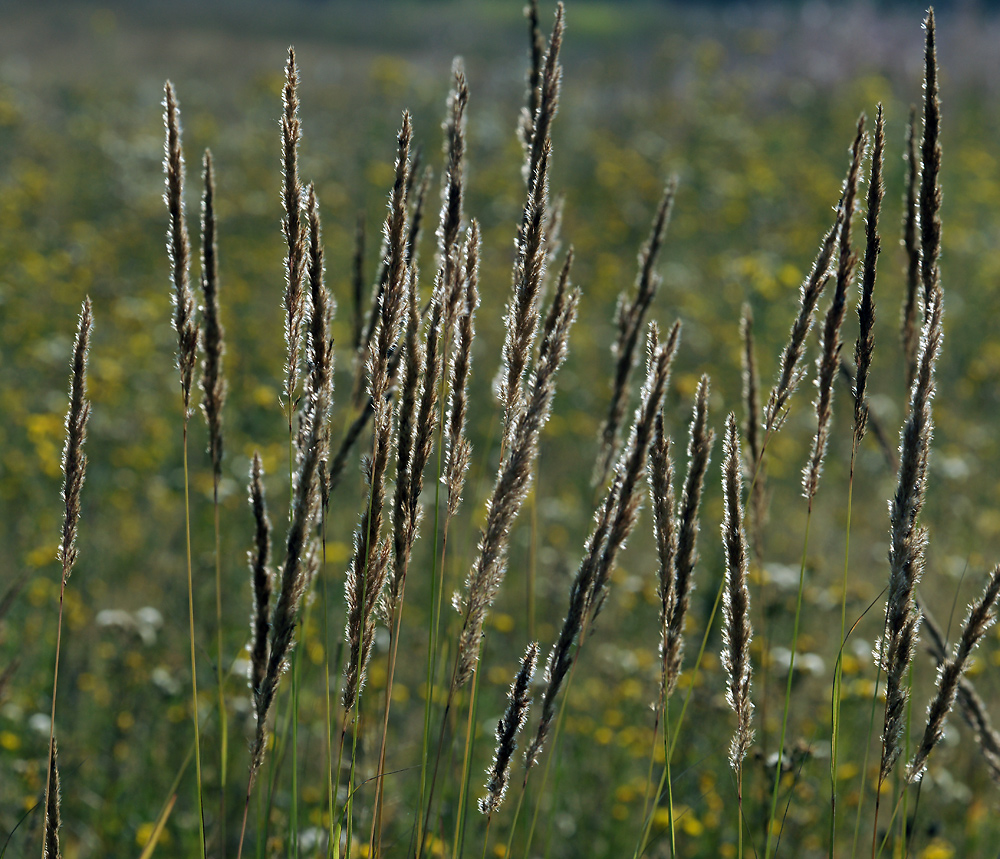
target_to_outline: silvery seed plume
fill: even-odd
[[[496,748],[492,765],[487,771],[489,776],[486,785],[486,795],[479,800],[478,806],[481,813],[491,815],[498,810],[502,802],[508,785],[510,765],[514,752],[517,748],[516,737],[526,722],[531,698],[529,689],[537,661],[538,643],[533,641],[527,648],[520,667],[509,689],[507,707],[496,728]]]
[[[751,306],[747,302],[743,306],[740,328],[742,345],[743,400],[745,412],[744,433],[746,440],[745,455],[748,479],[752,482],[749,492],[751,546],[758,563],[763,557],[763,536],[767,502],[765,493],[766,471],[760,434],[759,417],[761,413],[759,394],[759,379],[753,330],[754,320]]]
[[[993,608],[1000,593],[1000,564],[993,571],[982,596],[970,605],[961,636],[951,659],[946,659],[939,667],[937,681],[937,692],[928,707],[928,714],[924,733],[916,752],[907,769],[907,780],[911,782],[921,780],[929,754],[942,738],[946,719],[954,704],[961,680],[969,662],[973,650],[996,620]]]
[[[730,745],[730,765],[737,771],[741,766],[753,737],[751,722],[754,708],[750,698],[751,679],[750,646],[752,631],[749,616],[749,591],[747,585],[747,556],[743,517],[740,443],[735,416],[730,412],[726,425],[723,472],[724,514],[722,530],[726,564],[726,581],[723,602],[723,631],[724,645],[722,661],[728,677],[726,698],[737,717],[737,728]]]
[[[204,356],[200,386],[203,394],[202,407],[209,430],[209,450],[216,481],[221,477],[223,447],[222,424],[222,410],[226,393],[226,386],[222,370],[222,359],[224,352],[224,330],[221,323],[218,293],[218,274],[215,206],[214,201],[215,193],[213,163],[210,151],[206,150],[203,161],[204,191],[202,201],[201,234],[201,267],[202,315],[204,322],[202,341]]]
[[[48,759],[44,827],[43,859],[61,859],[59,833],[61,826],[60,812],[61,798],[57,743],[54,737],[50,740],[50,751]]]
[[[907,391],[911,388],[916,373],[919,336],[917,317],[920,304],[920,271],[921,259],[918,235],[918,216],[917,193],[919,181],[919,162],[916,139],[916,106],[911,106],[907,128],[905,157],[906,171],[903,213],[903,243],[906,253],[906,291],[901,317],[901,337],[905,362]]]
[[[479,305],[478,282],[478,264],[480,244],[478,223],[473,221],[466,240],[464,281],[465,294],[458,321],[458,335],[452,351],[449,370],[449,397],[446,424],[447,446],[445,452],[445,464],[442,478],[447,489],[447,510],[449,518],[455,515],[459,505],[471,454],[471,448],[465,432],[466,418],[468,406],[468,381],[471,370],[472,352],[475,330],[475,312]]]
[[[169,81],[165,84],[164,121],[166,132],[164,166],[166,187],[164,199],[168,209],[168,251],[171,267],[173,314],[173,325],[178,335],[177,365],[179,370],[185,416],[189,417],[191,409],[190,402],[194,367],[197,355],[198,331],[195,319],[195,304],[189,281],[190,248],[183,197],[184,161],[181,143],[179,108],[172,85]]]
[[[705,476],[715,438],[714,431],[708,428],[708,399],[710,391],[710,381],[708,375],[703,375],[697,388],[689,434],[687,453],[688,467],[676,517],[677,546],[675,560],[674,602],[669,624],[667,672],[669,677],[678,677],[683,656],[683,632],[693,587],[691,582],[694,569],[698,561],[697,542],[700,527],[699,512]]]
[[[901,751],[900,736],[903,727],[908,691],[905,680],[914,653],[919,616],[913,595],[923,570],[926,533],[917,523],[926,493],[927,466],[933,428],[931,404],[934,391],[934,371],[942,340],[942,294],[939,287],[931,296],[922,333],[918,370],[911,392],[908,416],[901,432],[900,459],[897,487],[889,506],[890,520],[889,580],[885,624],[885,637],[876,653],[886,674],[886,705],[882,736],[882,761],[880,767],[880,781],[889,774]]]
[[[970,680],[963,675],[958,682],[957,698],[962,716],[973,732],[994,783],[1000,784],[1000,734],[993,727],[985,704]],[[922,628],[928,632],[927,646],[940,668],[948,659],[946,639],[925,607],[921,604]]]
[[[800,310],[790,330],[789,339],[780,358],[779,376],[769,396],[764,413],[765,436],[783,424],[788,401],[804,374],[799,365],[804,354],[806,338],[812,327],[816,305],[831,276],[830,267],[838,236],[844,222],[845,212],[842,205],[838,205],[834,223],[824,238],[813,266],[800,290]]]
[[[660,409],[679,335],[679,322],[674,325],[668,344],[659,344],[656,323],[650,323],[647,377],[627,449],[622,455],[614,477],[595,515],[593,529],[585,545],[585,553],[570,589],[569,605],[559,636],[548,657],[541,713],[535,734],[526,752],[526,764],[529,769],[538,761],[555,714],[555,702],[572,662],[586,624],[591,623],[604,598],[611,567],[633,528],[638,511],[638,482],[644,469],[655,417]]]
[[[528,492],[538,451],[538,437],[549,416],[554,395],[556,374],[567,353],[569,332],[576,317],[579,291],[575,289],[561,300],[561,309],[551,331],[551,336],[539,351],[539,362],[528,383],[528,397],[514,420],[510,437],[487,508],[486,522],[482,530],[477,557],[467,579],[465,595],[455,602],[464,616],[453,683],[455,689],[468,682],[478,662],[486,614],[496,597],[506,571],[506,559],[511,528]]]
[[[270,603],[272,591],[272,573],[269,566],[271,546],[271,525],[268,515],[263,483],[263,466],[259,453],[255,451],[250,472],[249,498],[255,524],[253,547],[248,554],[253,595],[253,611],[251,617],[250,670],[250,689],[253,694],[261,687],[266,673],[268,657],[268,636],[270,624]]]
[[[826,315],[821,336],[821,353],[817,361],[817,395],[816,402],[817,426],[809,459],[803,471],[803,490],[810,511],[817,490],[828,441],[829,425],[832,415],[833,384],[838,371],[842,345],[840,332],[846,311],[848,289],[852,282],[856,259],[851,243],[851,235],[857,188],[866,138],[864,131],[865,118],[863,114],[858,120],[856,136],[853,143],[851,163],[842,196],[841,208],[844,213],[839,239],[839,254],[834,294]]]
[[[854,387],[855,417],[855,435],[858,442],[863,438],[867,427],[869,412],[867,401],[867,381],[873,356],[875,311],[874,290],[880,244],[878,221],[884,190],[882,175],[884,152],[884,122],[882,105],[878,104],[867,203],[866,234],[866,248],[862,271],[862,295],[858,306],[859,334],[855,348],[856,381]]]
[[[621,424],[625,414],[630,392],[630,380],[636,361],[636,351],[645,316],[662,280],[655,270],[669,221],[678,180],[674,177],[667,183],[648,238],[639,255],[634,299],[629,301],[624,291],[619,296],[616,314],[617,336],[611,352],[616,361],[610,405],[601,430],[600,453],[594,479],[596,484],[603,484],[619,453]]]
[[[306,296],[302,288],[306,262],[306,229],[302,219],[303,191],[298,172],[298,149],[301,137],[301,123],[298,116],[299,102],[297,92],[299,77],[293,48],[289,48],[285,72],[286,78],[283,90],[283,112],[281,120],[281,156],[283,176],[282,201],[285,214],[282,220],[282,229],[287,248],[285,267],[286,285],[284,295],[285,319],[285,336],[287,348],[285,389],[284,394],[290,416],[293,409],[301,366],[300,354],[303,324],[306,316]]]

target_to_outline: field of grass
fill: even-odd
[[[729,11],[582,2],[567,5],[558,114],[552,123],[547,208],[565,207],[540,306],[529,302],[525,317],[544,319],[570,246],[580,299],[528,485],[502,495],[523,415],[497,397],[511,351],[504,323],[526,247],[524,150],[517,134],[529,61],[528,26],[518,2],[252,5],[43,3],[0,13],[0,856],[35,856],[42,848],[57,635],[61,635],[55,724],[62,789],[62,856],[237,856],[246,806],[245,856],[497,856],[994,856],[999,836],[996,734],[953,713],[920,783],[904,782],[938,681],[925,626],[907,672],[900,762],[880,780],[885,681],[872,654],[884,630],[892,544],[887,504],[899,487],[897,448],[911,398],[899,326],[908,284],[903,236],[906,128],[913,104],[921,137],[924,11],[814,5]],[[310,420],[322,399],[306,378],[316,365],[304,344],[294,439],[284,395],[287,356],[280,118],[289,44],[301,75],[298,173],[320,199],[334,361],[329,437],[335,451],[368,400],[364,367],[355,350],[355,254],[361,224],[364,307],[379,280],[403,111],[412,116],[413,200],[425,167],[432,170],[413,276],[426,339],[443,251],[437,235],[454,54],[462,55],[469,88],[457,268],[474,218],[481,240],[467,423],[471,459],[460,508],[445,527],[447,434],[433,433],[398,633],[390,634],[393,610],[376,611],[371,662],[356,710],[340,706],[347,656],[345,582],[379,567],[379,551],[357,553],[356,535],[377,507],[366,479],[387,456],[383,539],[400,519],[395,492],[406,360],[376,417],[386,432],[360,434],[320,522],[306,516],[306,547],[319,566],[295,621],[295,646],[267,719],[263,764],[246,804],[257,699],[249,688],[254,517],[247,500],[251,461],[259,451],[273,532],[271,564],[278,593]],[[1000,19],[945,8],[937,19],[941,128],[943,339],[933,400],[933,441],[920,520],[929,540],[917,597],[953,643],[1000,557],[1000,346],[993,321],[1000,317]],[[827,452],[814,500],[803,498],[801,478],[816,430],[816,358],[836,276],[825,288],[781,431],[763,432],[763,412],[812,262],[834,221],[861,112],[871,141],[879,102],[886,125],[869,430],[855,451],[851,390],[837,373]],[[657,549],[641,444],[628,443],[633,415],[660,412],[646,379],[646,320],[657,321],[661,344],[679,319],[681,335],[661,404],[679,499],[688,469],[688,429],[701,377],[710,376],[706,425],[715,435],[705,481],[682,668],[665,712],[662,706]],[[215,479],[196,368],[186,454],[164,199],[164,80],[179,98],[196,304],[202,151],[212,149],[216,181],[219,298],[225,331],[223,456]],[[621,484],[593,478],[615,378],[616,301],[634,298],[641,253],[670,178],[678,183],[655,271],[663,279],[640,326],[622,422],[620,474],[637,467],[638,521],[622,513],[600,614],[589,604],[564,653],[570,666],[544,750],[527,780],[524,759],[544,706],[546,667],[591,547],[595,515]],[[86,390],[91,403],[76,563],[60,608],[61,462],[74,331],[86,295],[94,307]],[[735,769],[729,757],[737,720],[727,700],[735,591],[722,598],[732,557],[719,531],[736,495],[746,504],[753,744]],[[538,664],[504,803],[488,817],[478,812],[509,690],[529,643],[538,642]],[[494,523],[505,577],[487,613],[471,683],[449,683],[468,609],[466,578],[482,569],[480,532]],[[766,449],[763,468],[736,458],[723,470],[727,414],[735,413],[743,455],[750,446],[742,364],[741,315],[751,309],[761,400],[754,422]],[[1000,636],[988,631],[966,674],[998,719]],[[849,285],[841,358],[854,367],[862,261]],[[863,259],[872,145],[861,161],[852,246]],[[390,682],[383,783],[376,779]],[[752,511],[760,486],[768,514],[758,529]],[[192,659],[197,670],[198,751],[195,755]],[[458,328],[443,327],[444,355],[460,342]],[[545,365],[541,330],[527,369]],[[503,505],[519,508],[511,525],[494,521]],[[397,353],[407,353],[405,303]],[[554,7],[539,9],[547,39]]]

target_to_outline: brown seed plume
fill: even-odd
[[[940,280],[939,259],[941,244],[941,213],[942,191],[939,183],[942,155],[939,139],[940,119],[940,104],[938,95],[935,21],[934,10],[930,8],[924,23],[926,31],[923,130],[921,142],[921,172],[919,210],[922,297],[924,308],[930,307],[932,293],[938,286]]]
[[[518,129],[525,152],[530,151],[534,118],[538,110],[539,104],[542,69],[546,48],[544,38],[541,33],[538,6],[538,0],[530,0],[523,11],[529,23],[530,45],[530,60],[528,72],[527,105],[522,110]]]
[[[676,602],[676,555],[677,545],[676,522],[674,515],[675,502],[673,484],[674,475],[670,449],[671,441],[665,434],[662,410],[655,418],[655,434],[650,447],[648,467],[648,478],[654,537],[657,547],[658,563],[657,592],[660,602],[659,618],[661,667],[661,701],[672,692],[677,677],[669,676],[668,668],[670,649],[670,622]]]

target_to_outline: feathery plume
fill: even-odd
[[[325,402],[330,405],[333,395],[333,352],[330,328],[334,305],[325,282],[324,257],[319,201],[314,187],[311,183],[307,190],[306,210],[308,235],[308,253],[306,270],[309,288],[309,305],[310,313],[308,321],[307,358],[309,371],[306,383],[307,396],[314,399],[322,388]],[[323,504],[328,497],[327,484],[327,466],[329,455],[329,427],[325,419],[320,429],[320,463]]]
[[[677,546],[675,560],[674,602],[669,624],[667,677],[679,675],[683,652],[683,631],[692,591],[691,578],[698,560],[697,541],[699,530],[699,510],[705,476],[715,438],[714,432],[707,427],[710,381],[708,375],[703,375],[697,388],[689,434],[687,453],[688,465],[677,518]]]
[[[851,233],[861,162],[865,150],[864,115],[857,122],[857,131],[852,148],[852,159],[842,195],[841,208],[844,214],[839,237],[839,254],[834,294],[827,312],[821,337],[821,353],[817,361],[817,375],[816,384],[818,391],[816,401],[817,427],[809,460],[803,471],[803,489],[810,511],[817,490],[828,441],[829,425],[832,415],[833,384],[837,374],[842,345],[840,333],[846,310],[847,292],[852,280],[857,257],[851,246]]]
[[[759,379],[755,349],[755,340],[753,332],[754,319],[750,303],[744,303],[740,325],[741,339],[743,347],[741,355],[745,417],[744,430],[746,441],[745,457],[748,477],[751,481],[749,494],[751,542],[754,554],[759,563],[763,556],[763,534],[766,515],[766,500],[765,489],[766,473],[761,440],[759,418],[761,411],[759,392]]]
[[[587,605],[592,617],[596,617],[603,605],[606,594],[606,586],[618,553],[623,547],[637,520],[641,501],[638,485],[645,468],[647,454],[654,431],[655,418],[662,404],[662,400],[669,383],[670,371],[680,341],[681,324],[678,320],[672,327],[664,344],[660,346],[658,328],[652,321],[649,326],[648,343],[648,370],[628,442],[616,469],[623,477],[613,522],[587,598]]]
[[[507,709],[497,725],[496,734],[497,743],[492,766],[488,771],[489,777],[486,784],[486,795],[480,799],[478,804],[480,812],[489,816],[499,809],[504,797],[508,783],[510,764],[517,746],[516,737],[526,722],[531,698],[529,688],[536,666],[538,650],[538,642],[532,642],[527,648],[520,667],[509,689]]]
[[[195,319],[195,304],[189,281],[190,248],[183,197],[184,173],[184,161],[181,143],[179,108],[171,82],[165,83],[164,120],[166,132],[164,165],[166,189],[164,199],[168,209],[168,251],[171,267],[173,314],[173,326],[178,334],[177,366],[179,370],[185,416],[189,418],[192,381],[197,352],[198,331]]]
[[[880,253],[880,239],[878,231],[878,220],[884,189],[882,174],[884,151],[884,122],[882,105],[878,104],[877,110],[870,178],[867,198],[866,249],[862,272],[862,294],[858,305],[859,333],[855,348],[855,364],[857,372],[854,388],[855,416],[854,420],[855,436],[858,442],[863,438],[867,427],[869,412],[866,395],[867,381],[871,365],[874,346],[874,331],[875,313],[874,290],[878,257]]]
[[[673,465],[670,452],[670,439],[665,435],[662,409],[656,416],[654,437],[650,447],[648,467],[648,478],[654,537],[656,544],[659,564],[658,569],[657,594],[660,600],[659,624],[660,628],[661,684],[661,701],[672,692],[677,676],[670,677],[668,671],[670,648],[670,622],[676,600],[676,555],[677,545],[676,522],[674,515]]]
[[[299,77],[293,48],[289,48],[285,71],[286,80],[283,89],[283,112],[281,120],[281,154],[283,178],[282,199],[285,214],[282,220],[282,228],[287,247],[287,255],[285,263],[286,285],[284,296],[285,320],[285,336],[287,347],[285,396],[290,421],[299,380],[302,327],[306,312],[306,301],[302,286],[306,262],[306,230],[302,221],[303,191],[298,172],[298,148],[301,137],[301,125],[298,115],[299,102],[297,92]]]
[[[928,460],[933,426],[931,402],[934,391],[934,371],[942,340],[942,293],[938,287],[931,295],[922,332],[918,371],[911,391],[908,416],[901,432],[899,473],[896,491],[890,503],[890,573],[886,608],[885,637],[876,653],[886,674],[886,704],[882,738],[881,782],[889,774],[901,751],[899,742],[908,694],[905,679],[914,652],[919,616],[915,606],[914,592],[923,570],[926,532],[916,524],[925,498]]]
[[[843,205],[838,205],[834,223],[824,238],[813,266],[800,290],[800,310],[790,330],[789,339],[781,356],[778,380],[770,393],[764,413],[765,435],[780,428],[786,415],[786,405],[805,372],[799,365],[805,350],[805,341],[813,323],[815,309],[819,298],[830,278],[830,266],[837,238],[844,222],[845,214]]]
[[[50,739],[50,750],[48,763],[46,792],[44,831],[43,859],[61,859],[59,836],[59,831],[61,827],[60,812],[61,797],[59,776],[57,743],[54,737]]]
[[[472,351],[475,329],[475,312],[479,305],[478,282],[478,266],[480,243],[478,223],[473,220],[466,240],[464,273],[465,295],[458,322],[458,337],[452,351],[449,372],[449,400],[446,420],[447,436],[446,458],[442,478],[447,488],[447,509],[449,517],[454,517],[459,505],[471,454],[471,447],[465,433],[466,418],[468,407],[468,381],[471,369]]]
[[[935,17],[931,6],[924,23],[926,32],[924,91],[923,132],[921,142],[921,175],[919,201],[919,209],[921,280],[923,305],[926,309],[930,305],[932,292],[937,288],[940,280],[939,259],[941,244],[941,219],[940,214],[942,194],[939,182],[942,154],[939,138],[940,120],[940,103],[938,98]]]
[[[723,602],[724,624],[723,628],[724,646],[721,659],[728,676],[726,698],[737,717],[737,728],[730,746],[730,763],[734,770],[740,770],[753,736],[751,721],[754,707],[750,699],[751,669],[749,650],[752,632],[749,616],[749,591],[747,585],[747,564],[746,539],[742,524],[743,517],[740,443],[735,415],[731,413],[727,418],[723,472],[724,516],[722,530],[726,562],[726,583]]]
[[[937,691],[928,708],[928,715],[924,733],[916,752],[907,769],[907,780],[911,782],[921,780],[929,754],[941,739],[946,719],[954,704],[961,679],[966,669],[971,653],[996,619],[992,609],[1000,592],[1000,564],[994,570],[981,597],[970,605],[961,636],[952,658],[944,661],[939,667],[937,682]]]
[[[216,479],[221,476],[223,446],[222,427],[222,410],[226,393],[226,386],[222,372],[222,357],[224,353],[224,330],[221,323],[219,306],[216,225],[214,199],[215,193],[213,163],[210,151],[206,149],[203,161],[204,194],[202,199],[201,226],[201,262],[202,316],[204,320],[202,339],[204,358],[200,385],[203,393],[202,407],[209,430],[209,450]]]
[[[387,278],[380,302],[380,318],[369,350],[368,367],[368,391],[373,410],[373,455],[366,465],[366,479],[370,487],[369,498],[354,536],[354,548],[345,585],[348,613],[346,635],[350,648],[342,700],[346,711],[354,707],[363,684],[374,637],[376,607],[381,599],[388,574],[389,546],[381,537],[385,492],[385,481],[392,436],[392,406],[387,397],[391,380],[390,365],[399,338],[404,304],[407,300],[410,275],[405,260],[406,192],[412,131],[409,113],[405,111],[398,139],[395,183],[391,194],[385,228],[387,251],[386,264]]]
[[[533,110],[530,133],[530,141],[526,147],[527,155],[524,171],[524,179],[530,185],[539,171],[545,150],[550,144],[551,126],[557,112],[562,72],[559,57],[564,29],[564,3],[558,2],[553,27],[537,84],[533,89],[536,106]],[[537,50],[538,39],[533,32],[533,51]]]
[[[429,166],[423,172],[420,183],[417,188],[407,229],[406,257],[407,265],[416,266],[418,261],[419,243],[421,236],[426,199],[429,192],[433,172]],[[416,158],[411,167],[411,177],[416,170]]]
[[[559,636],[550,653],[546,667],[542,709],[535,735],[526,752],[526,767],[531,768],[538,761],[555,714],[555,701],[571,665],[585,626],[598,612],[605,596],[606,584],[616,557],[634,526],[639,506],[637,485],[644,468],[656,417],[660,410],[679,336],[679,323],[675,323],[667,344],[659,344],[656,323],[650,323],[647,377],[627,448],[621,457],[613,479],[595,515],[594,527],[585,545],[585,553],[570,589],[569,606]]]
[[[906,289],[901,319],[901,337],[905,362],[907,391],[911,388],[916,371],[919,334],[916,321],[921,299],[920,287],[920,271],[921,259],[918,238],[918,219],[917,192],[919,169],[916,139],[916,107],[911,105],[907,129],[905,154],[906,168],[903,214],[903,233],[902,242],[907,256]]]
[[[439,264],[445,291],[445,324],[444,329],[446,338],[450,337],[461,292],[459,277],[458,244],[463,212],[465,139],[465,112],[468,102],[469,92],[461,59],[456,57],[453,63],[454,86],[449,95],[446,116],[443,127],[447,160],[442,186],[442,205],[437,234],[440,260]]]
[[[251,619],[250,668],[250,690],[255,694],[261,687],[266,673],[268,657],[268,635],[270,624],[270,602],[272,590],[272,574],[269,566],[271,546],[271,525],[268,515],[263,483],[263,466],[259,452],[255,451],[250,471],[249,499],[255,523],[253,549],[248,552],[253,596],[253,611]]]
[[[524,7],[524,13],[529,22],[530,46],[530,59],[526,97],[527,105],[522,109],[518,129],[519,135],[526,153],[530,150],[534,120],[539,105],[542,68],[545,55],[545,42],[541,32],[538,7],[538,0],[532,0]]]
[[[74,348],[70,386],[70,402],[65,421],[66,438],[61,461],[64,478],[62,493],[64,504],[64,518],[58,555],[62,568],[62,579],[64,584],[69,578],[77,557],[76,538],[80,512],[80,496],[85,477],[87,458],[83,450],[86,437],[86,429],[90,414],[90,403],[86,398],[86,376],[90,339],[93,325],[91,300],[87,297],[82,305]]]
[[[505,339],[502,353],[500,386],[499,391],[504,423],[504,441],[508,441],[523,405],[523,379],[537,331],[538,309],[545,257],[543,227],[547,197],[547,176],[550,147],[545,146],[525,204],[522,223],[518,233],[513,278],[513,297],[508,304],[505,319]]]
[[[636,361],[636,350],[645,315],[662,280],[655,270],[671,214],[678,180],[674,177],[668,181],[653,221],[649,236],[639,255],[634,299],[629,302],[624,291],[619,296],[616,314],[617,338],[611,350],[616,362],[611,401],[601,432],[600,454],[594,476],[595,484],[604,484],[619,452],[620,444],[619,433],[629,397],[629,383]]]
[[[992,726],[986,706],[970,680],[963,675],[958,682],[957,698],[964,720],[971,727],[994,782],[1000,784],[1000,734]],[[920,606],[923,622],[923,627],[928,633],[928,648],[941,668],[947,660],[947,645],[944,636],[925,606]]]
[[[478,662],[486,614],[496,597],[506,571],[506,558],[511,527],[520,510],[529,489],[538,452],[538,437],[549,416],[554,395],[556,375],[566,356],[569,332],[576,317],[580,290],[574,289],[565,299],[545,347],[540,351],[539,362],[529,381],[529,394],[524,406],[517,414],[488,505],[486,522],[482,530],[477,558],[467,578],[465,596],[456,602],[464,616],[453,683],[456,689],[469,681]]]

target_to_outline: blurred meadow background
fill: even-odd
[[[285,52],[294,43],[301,72],[302,174],[322,200],[328,282],[339,306],[332,331],[338,356],[332,436],[338,441],[351,418],[352,261],[359,218],[365,225],[365,282],[374,279],[401,112],[408,107],[424,163],[434,170],[421,258],[430,284],[445,110],[453,56],[463,56],[469,85],[466,213],[482,225],[481,288],[469,424],[474,456],[463,508],[450,533],[447,595],[465,580],[498,457],[496,400],[489,393],[500,352],[514,238],[525,196],[516,126],[524,99],[529,37],[520,2],[255,3],[0,3],[0,590],[14,599],[0,623],[0,671],[17,664],[0,697],[0,841],[9,856],[38,855],[45,779],[59,580],[60,468],[67,376],[79,303],[89,294],[96,316],[88,375],[92,409],[77,568],[67,587],[58,712],[65,858],[139,856],[181,772],[178,799],[158,843],[157,856],[196,856],[198,830],[192,768],[183,769],[191,740],[181,427],[163,207],[163,81],[172,80],[182,108],[190,219],[196,220],[200,152],[212,148],[217,176],[220,283],[228,392],[221,496],[224,654],[228,667],[244,653],[252,600],[245,558],[253,534],[245,484],[254,449],[262,451],[277,547],[285,534],[288,436],[279,400],[284,365],[279,128]],[[698,378],[711,375],[710,421],[717,437],[706,485],[686,659],[693,663],[722,575],[720,460],[724,415],[742,416],[739,318],[744,301],[753,308],[762,387],[767,391],[817,245],[833,219],[858,114],[884,105],[887,143],[871,409],[894,448],[907,402],[899,331],[906,273],[901,237],[905,131],[910,105],[921,102],[924,10],[919,4],[834,3],[682,4],[579,2],[568,4],[560,108],[553,128],[552,193],[566,198],[562,240],[575,248],[573,280],[584,292],[542,450],[533,496],[511,535],[510,571],[487,623],[472,783],[478,797],[506,693],[528,640],[539,640],[543,659],[558,632],[597,497],[590,475],[612,386],[615,300],[635,279],[638,255],[669,175],[679,177],[651,318],[684,326],[664,411],[681,460]],[[921,597],[951,634],[1000,553],[1000,50],[1000,19],[984,5],[953,3],[938,8],[938,53],[941,66],[945,322],[925,523],[931,538]],[[657,693],[656,555],[647,511],[614,573],[610,594],[572,685],[532,855],[601,857],[631,854],[641,830]],[[830,448],[812,522],[788,742],[799,753],[782,793],[782,856],[827,856],[830,691],[838,645],[851,437],[849,389],[838,386]],[[744,771],[744,812],[760,851],[773,776],[764,763],[776,749],[806,513],[798,482],[814,427],[811,384],[804,383],[767,452],[770,507],[762,563],[751,567],[755,648],[756,743]],[[364,494],[361,443],[332,502],[328,531],[329,639],[315,604],[303,634],[297,803],[284,760],[265,825],[251,823],[245,855],[290,855],[291,831],[304,855],[317,855],[327,826],[323,674],[343,628],[343,573]],[[887,582],[888,500],[896,475],[870,433],[859,451],[850,534],[847,623],[861,618],[846,647],[838,843],[850,845],[864,766],[883,602],[865,613]],[[717,615],[673,766],[677,856],[736,856],[736,791],[726,752],[733,721],[725,702]],[[999,790],[957,713],[909,814],[908,856],[996,856]],[[412,562],[402,662],[397,671],[384,855],[404,855],[414,807],[406,801],[419,761],[431,524],[428,516]],[[212,478],[203,419],[191,419],[192,534],[210,853],[223,856],[218,834]],[[231,747],[228,855],[235,855],[253,713],[240,661],[226,685]],[[971,678],[1000,719],[1000,637],[990,632],[977,655]],[[920,649],[914,669],[913,733],[920,731],[935,666]],[[387,636],[378,634],[367,692],[372,723],[380,719]],[[493,818],[489,855],[503,856],[513,801]],[[671,855],[665,816],[656,815],[651,854]],[[465,853],[480,855],[483,820],[471,820]],[[844,337],[849,358],[857,330],[853,292]],[[361,739],[369,765],[379,749],[374,728]],[[542,4],[542,30],[549,32],[553,8]]]

